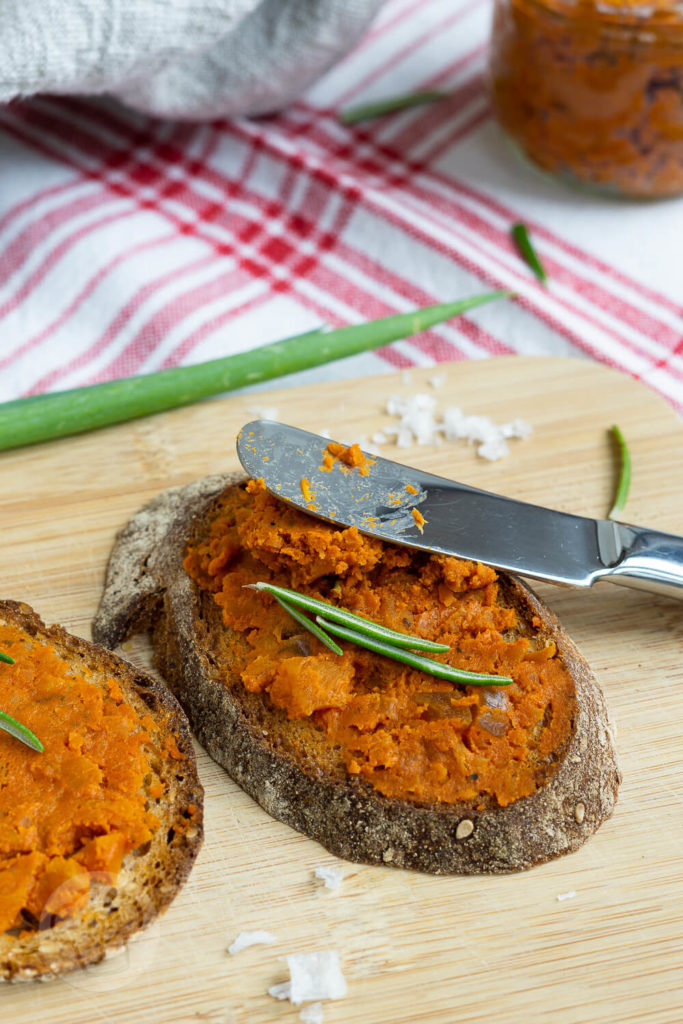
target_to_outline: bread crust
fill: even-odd
[[[220,661],[212,641],[215,603],[198,589],[181,566],[188,538],[208,516],[213,503],[227,485],[245,479],[241,474],[206,478],[186,487],[164,492],[138,512],[120,534],[111,555],[103,598],[92,629],[97,640],[113,648],[132,632],[152,625],[157,665],[188,714],[194,732],[212,758],[272,816],[312,838],[338,857],[357,862],[390,865],[437,874],[505,873],[524,869],[578,849],[613,811],[620,779],[612,733],[602,693],[587,663],[550,610],[522,582],[500,573],[503,591],[527,623],[535,616],[541,621],[541,636],[554,641],[576,684],[576,710],[573,729],[559,766],[541,789],[505,807],[477,807],[476,803],[423,806],[382,795],[357,776],[334,777],[322,768],[280,750],[276,740],[250,712],[249,698],[241,687],[224,685],[229,667]]]
[[[95,680],[115,677],[127,701],[141,716],[150,715],[156,720],[163,718],[160,735],[173,735],[183,760],[160,758],[154,776],[166,784],[165,796],[153,806],[160,823],[146,849],[127,854],[115,883],[91,879],[90,898],[84,910],[49,927],[17,936],[8,933],[0,936],[0,980],[15,981],[34,979],[48,980],[77,968],[93,964],[123,947],[131,935],[148,924],[171,903],[188,876],[203,841],[203,790],[197,774],[196,761],[188,722],[176,699],[152,677],[105,649],[71,634],[57,625],[47,626],[27,604],[0,600],[0,622],[12,622],[40,641],[48,642],[76,671],[79,665],[92,671]],[[189,819],[188,806],[194,805],[194,811]]]

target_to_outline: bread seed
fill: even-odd
[[[579,824],[583,823],[585,816],[585,805],[582,803],[578,803],[575,807],[574,812],[574,816],[577,823]]]
[[[458,825],[456,829],[456,839],[461,840],[465,839],[473,833],[474,829],[474,823],[469,819],[463,819]]]

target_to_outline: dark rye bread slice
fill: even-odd
[[[620,777],[604,698],[586,662],[551,613],[523,583],[501,575],[503,596],[514,604],[528,630],[534,615],[541,619],[540,640],[553,639],[576,686],[576,711],[571,736],[556,771],[542,789],[505,807],[470,804],[425,806],[381,795],[359,776],[349,776],[321,732],[317,747],[310,734],[260,695],[246,692],[228,659],[221,613],[211,596],[197,587],[181,566],[189,537],[199,539],[209,523],[213,504],[227,485],[244,479],[239,474],[207,478],[161,494],[138,512],[119,535],[110,559],[104,595],[92,629],[97,640],[113,648],[132,632],[151,627],[157,665],[188,714],[194,732],[209,754],[271,815],[316,840],[337,856],[356,862],[387,864],[433,873],[501,873],[525,869],[578,848],[613,811]]]
[[[172,735],[181,758],[150,756],[153,772],[145,782],[147,790],[154,781],[165,784],[164,796],[147,797],[152,809],[161,822],[147,845],[126,855],[115,881],[95,877],[91,880],[89,900],[82,912],[18,936],[10,932],[0,935],[0,980],[17,981],[33,979],[48,980],[76,968],[98,963],[107,955],[121,950],[131,935],[148,924],[171,903],[186,880],[203,841],[203,789],[198,778],[191,734],[186,718],[174,697],[156,680],[105,649],[70,634],[57,625],[47,626],[27,604],[0,600],[0,623],[16,624],[39,643],[49,643],[76,674],[85,668],[100,686],[107,677],[116,680],[125,700],[142,717],[148,715],[160,723],[159,742]]]

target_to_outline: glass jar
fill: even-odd
[[[566,180],[626,196],[656,198],[683,193],[683,4],[674,0],[654,0],[650,3],[620,0],[496,0],[490,54],[491,87],[494,109],[501,126],[535,165]]]

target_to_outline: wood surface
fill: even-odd
[[[0,1011],[11,1024],[95,1024],[99,1021],[230,1024],[298,1023],[300,1010],[267,995],[268,987],[288,978],[284,956],[294,952],[338,950],[349,989],[346,999],[325,1003],[325,1024],[426,1024],[551,1022],[555,1024],[679,1024],[683,1017],[683,664],[683,604],[608,585],[590,592],[538,586],[593,666],[617,726],[617,742],[624,778],[615,814],[580,851],[528,872],[504,877],[436,877],[338,862],[318,845],[269,818],[200,750],[200,774],[206,788],[206,842],[190,881],[167,913],[112,960],[55,982],[6,986],[0,993]],[[385,456],[512,496],[591,516],[606,515],[615,484],[615,454],[607,429],[617,422],[630,442],[634,480],[625,519],[683,534],[683,431],[681,421],[661,399],[638,383],[590,362],[513,357],[412,372],[410,383],[398,375],[229,397],[88,435],[0,455],[0,526],[3,538],[3,596],[27,601],[43,616],[87,638],[114,534],[141,504],[160,490],[212,472],[235,469],[234,435],[258,408],[275,406],[282,421],[353,441],[388,424],[384,404],[390,394],[429,391],[443,408],[451,403],[501,422],[520,415],[533,423],[534,436],[514,443],[508,458],[488,464],[467,443],[381,452]],[[226,947],[241,930],[271,930],[278,942],[229,956]],[[315,866],[343,865],[345,880],[334,893],[313,880]],[[123,656],[147,666],[149,645],[142,639],[127,644]],[[437,372],[447,379],[437,390],[427,382]]]

